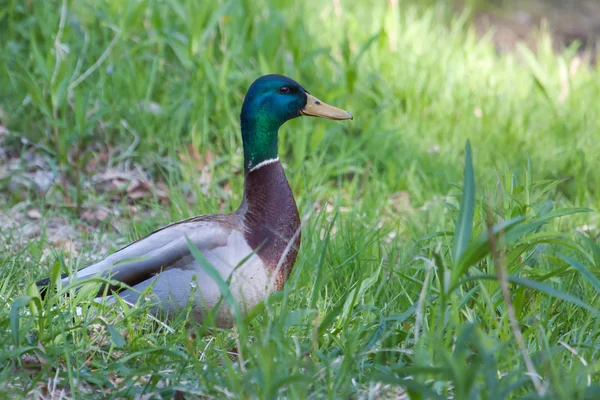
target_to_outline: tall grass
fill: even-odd
[[[469,14],[455,15],[444,5],[419,6],[404,2],[209,1],[0,2],[1,117],[10,132],[3,145],[23,151],[34,147],[62,176],[62,183],[43,197],[30,193],[26,199],[0,194],[7,208],[22,200],[44,208],[44,215],[65,214],[76,224],[81,213],[55,208],[67,196],[81,209],[111,201],[91,188],[85,166],[95,158],[103,167],[134,163],[170,186],[168,208],[153,199],[144,204],[155,211],[156,219],[135,224],[124,217],[111,219],[134,238],[170,221],[196,214],[232,210],[243,194],[238,114],[246,88],[259,75],[276,72],[292,76],[319,98],[353,112],[355,119],[350,125],[303,118],[287,123],[280,132],[280,155],[305,222],[301,253],[287,287],[232,330],[208,332],[182,318],[166,326],[151,319],[144,308],[112,307],[91,302],[91,290],[39,300],[31,285],[37,278],[83,265],[94,244],[91,237],[79,260],[64,261],[63,253],[39,263],[47,243],[42,235],[21,250],[0,252],[0,363],[0,390],[8,396],[57,396],[64,390],[69,397],[134,397],[145,393],[168,397],[177,389],[191,396],[247,398],[393,398],[405,390],[414,398],[594,398],[600,395],[598,354],[600,249],[596,243],[597,169],[600,82],[598,71],[578,61],[573,48],[554,55],[546,35],[541,35],[536,56],[523,48],[514,55],[497,56],[489,39],[479,40],[469,26]],[[208,161],[211,180],[203,188],[188,149],[197,149]],[[97,228],[116,238],[113,226],[106,224]]]

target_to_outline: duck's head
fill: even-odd
[[[305,115],[338,120],[353,119],[352,115],[346,111],[326,104],[310,94],[297,82],[287,77],[280,75],[266,75],[257,79],[250,87],[244,100],[240,117],[245,157],[245,170],[249,171],[261,163],[277,159],[277,135],[279,127],[288,120]]]

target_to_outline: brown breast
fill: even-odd
[[[301,241],[300,228],[301,226],[297,207],[291,190],[280,162],[276,161],[251,171],[247,173],[245,179],[244,200],[239,210],[245,226],[245,237],[248,243],[257,253],[268,268],[277,273],[275,284],[277,290],[281,290],[294,265]]]

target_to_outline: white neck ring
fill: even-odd
[[[251,172],[258,169],[270,164],[274,163],[279,162],[279,157],[277,157],[273,159],[268,159],[261,162],[250,169],[250,173]]]

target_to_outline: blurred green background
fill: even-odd
[[[573,202],[581,204],[588,193],[596,191],[599,180],[593,164],[598,153],[596,99],[598,92],[597,74],[578,58],[577,42],[556,59],[548,36],[539,38],[532,21],[530,41],[534,41],[538,57],[516,44],[515,51],[499,59],[490,44],[505,26],[495,26],[496,34],[481,37],[469,26],[485,24],[485,17],[519,19],[505,2],[475,2],[476,8],[463,11],[443,2],[420,6],[401,1],[316,3],[220,1],[209,7],[195,2],[159,1],[70,2],[61,27],[60,2],[4,2],[2,15],[2,119],[11,134],[6,141],[10,149],[24,137],[44,149],[64,169],[86,156],[90,146],[117,146],[120,154],[142,162],[147,169],[170,168],[186,144],[228,159],[239,150],[238,112],[245,90],[256,77],[274,71],[292,76],[325,100],[354,111],[357,121],[350,125],[316,125],[311,121],[299,121],[282,132],[282,154],[291,167],[327,168],[329,179],[364,170],[367,165],[385,173],[380,177],[395,190],[409,190],[420,204],[434,193],[445,193],[459,171],[460,150],[466,138],[472,139],[480,172],[489,171],[496,165],[522,166],[528,153],[545,178],[570,179],[561,187]],[[416,187],[410,180],[416,175],[420,180]]]

